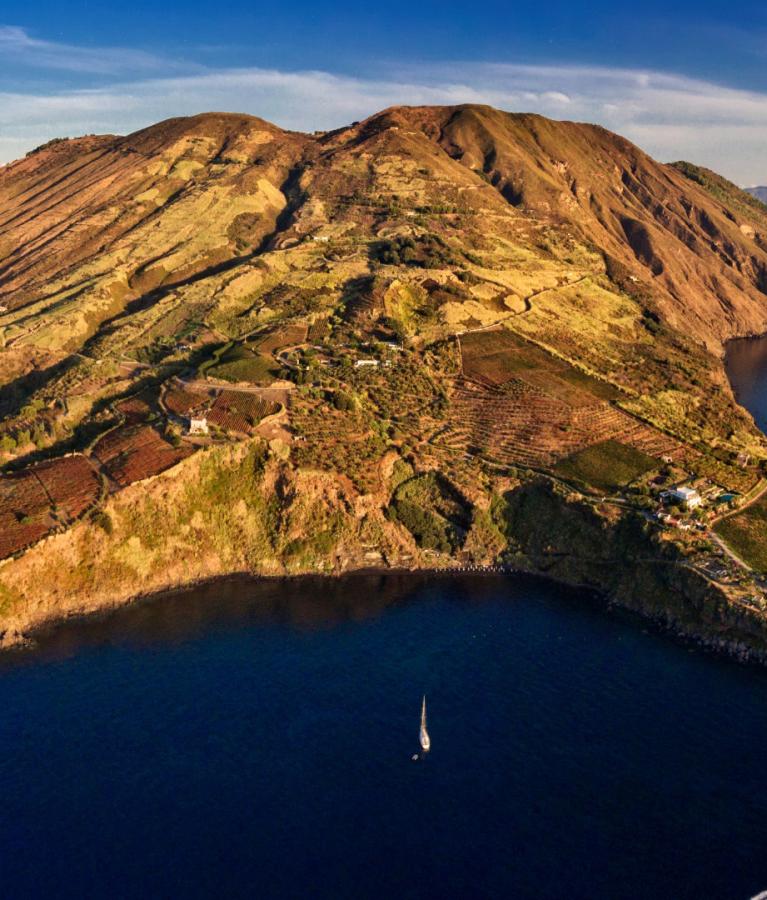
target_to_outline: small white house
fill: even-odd
[[[702,498],[696,489],[685,487],[680,487],[664,492],[664,496],[681,502],[688,509],[693,509],[699,506],[702,502]]]
[[[746,451],[741,451],[737,457],[737,464],[744,468],[748,467],[750,463],[750,456]]]
[[[191,436],[207,436],[209,432],[207,421],[203,416],[199,418],[190,418],[189,422],[188,431],[187,433]]]
[[[354,364],[354,368],[363,368],[368,367],[375,368],[379,367],[380,363],[377,359],[357,359]]]

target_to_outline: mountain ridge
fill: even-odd
[[[755,197],[763,203],[767,203],[767,186],[754,186],[743,189],[748,193]]]
[[[389,129],[409,127],[409,135],[419,132],[460,164],[488,178],[510,204],[579,226],[585,237],[631,266],[636,262],[662,291],[668,316],[691,316],[696,334],[711,347],[736,334],[764,329],[765,312],[739,302],[744,292],[753,300],[763,296],[767,269],[767,219],[754,209],[747,221],[736,223],[709,197],[701,198],[697,182],[678,177],[678,169],[655,163],[631,143],[597,126],[549,120],[532,114],[510,114],[470,105],[455,107],[392,107],[354,126],[317,136],[286,132],[257,117],[214,113],[167,120],[125,137],[80,138],[92,155],[99,148],[107,157],[156,154],[177,142],[208,142],[212,151],[203,163],[212,164],[227,153],[247,162],[238,146],[249,132],[255,141],[279,137],[280,151],[289,165],[299,165],[302,152],[311,156],[343,153],[345,148],[376,140]],[[0,183],[23,176],[25,165],[40,169],[40,155],[53,157],[50,164],[63,165],[62,155],[77,151],[81,144],[65,141],[0,169]],[[704,312],[693,299],[696,292],[711,298]],[[266,174],[277,190],[282,182],[274,171]],[[105,173],[116,164],[97,156]],[[693,259],[705,255],[705,267]],[[634,259],[625,253],[627,243]]]

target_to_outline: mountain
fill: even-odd
[[[310,135],[284,131],[254,116],[213,113],[163,122],[134,134],[53,141],[0,170],[0,445],[6,473],[0,480],[0,592],[8,636],[65,613],[121,602],[134,595],[232,571],[261,573],[338,572],[367,565],[408,566],[499,562],[593,584],[636,605],[625,578],[638,559],[676,555],[674,595],[684,596],[693,570],[681,558],[705,549],[647,525],[658,486],[704,477],[744,494],[758,483],[766,442],[730,391],[721,359],[731,337],[767,332],[767,208],[717,175],[688,163],[661,165],[624,139],[599,127],[476,106],[392,108],[346,128]],[[696,596],[714,589],[700,573]],[[717,596],[728,610],[732,599],[719,585]]]
[[[747,193],[755,197],[763,203],[767,203],[767,186],[753,186],[745,189]]]

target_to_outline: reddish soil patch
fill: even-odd
[[[254,342],[253,349],[257,349],[260,354],[271,354],[282,348],[304,343],[307,339],[308,327],[306,323],[290,323],[274,330],[261,339]]]
[[[40,481],[58,512],[73,521],[98,501],[101,490],[101,481],[97,473],[85,457],[78,454],[48,461],[34,467],[33,472]]]
[[[146,420],[155,410],[155,392],[149,389],[146,389],[137,394],[119,401],[115,405],[115,409],[125,416],[126,424],[137,424]]]
[[[4,558],[23,549],[43,536],[55,525],[50,514],[50,501],[41,483],[30,470],[7,475],[0,478],[0,558]]]
[[[279,407],[276,403],[266,400],[254,393],[239,392],[222,390],[207,416],[209,421],[227,430],[249,434],[253,433],[254,429],[263,418],[278,411]]]
[[[163,396],[163,401],[166,408],[171,412],[183,417],[193,410],[209,402],[210,398],[207,394],[193,391],[181,385],[174,385],[173,387],[166,390]]]
[[[110,432],[98,441],[93,450],[94,457],[98,459],[109,476],[121,487],[125,487],[132,483],[158,474],[176,464],[195,451],[190,447],[174,447],[153,428],[149,426],[122,426]]]

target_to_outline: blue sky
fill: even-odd
[[[126,132],[169,116],[220,108],[255,113],[286,127],[308,130],[335,127],[394,103],[488,102],[509,110],[537,111],[553,117],[595,121],[626,135],[662,160],[686,158],[709,165],[741,184],[767,183],[767,4],[746,2],[603,2],[461,2],[312,3],[196,2],[133,0],[116,8],[85,0],[4,0],[0,8],[0,161],[13,159],[50,137],[88,132]]]

